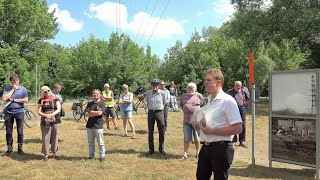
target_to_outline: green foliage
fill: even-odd
[[[228,35],[233,37],[240,38],[245,42],[246,46],[253,50],[257,49],[259,42],[263,41],[267,43],[267,47],[274,43],[278,46],[282,46],[284,38],[290,41],[296,41],[298,46],[302,53],[308,54],[305,61],[301,64],[295,60],[292,65],[287,68],[291,69],[290,67],[303,68],[320,68],[320,62],[318,58],[320,54],[319,28],[320,28],[320,1],[290,0],[278,0],[272,1],[272,4],[267,8],[262,5],[260,0],[248,0],[250,1],[237,0],[231,1],[238,6],[238,10],[233,20],[225,25],[223,28]],[[259,4],[253,8],[246,8],[253,4]],[[294,63],[299,63],[297,67]]]
[[[48,7],[46,1],[32,0],[0,0],[0,41],[8,44],[11,46],[18,45],[20,52],[26,52],[32,50],[34,43],[51,38],[57,33],[57,23],[56,23],[52,13],[48,13]]]

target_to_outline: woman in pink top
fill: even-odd
[[[198,156],[200,148],[199,128],[197,128],[192,125],[192,121],[191,119],[193,115],[193,113],[197,111],[201,107],[205,105],[205,102],[202,94],[198,93],[197,90],[196,84],[191,82],[187,86],[187,93],[183,94],[180,101],[181,108],[184,114],[183,128],[184,134],[184,153],[181,159],[179,160],[184,160],[188,158],[187,154],[190,143],[192,139],[192,134],[193,134],[195,142],[196,152],[196,158],[198,158]]]

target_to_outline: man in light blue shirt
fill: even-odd
[[[164,106],[167,102],[166,101],[166,97],[165,92],[159,89],[160,80],[158,79],[153,79],[151,82],[152,89],[147,91],[146,94],[146,99],[148,107],[148,136],[149,150],[146,155],[147,156],[152,155],[154,152],[154,125],[157,121],[157,125],[159,134],[159,151],[162,156],[165,156],[166,154],[164,151],[164,114],[163,112]]]

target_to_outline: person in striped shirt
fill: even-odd
[[[193,134],[195,142],[196,152],[196,158],[198,158],[198,156],[200,148],[200,137],[199,139],[200,130],[192,125],[192,119],[193,113],[197,111],[201,107],[205,105],[205,101],[204,100],[203,95],[198,92],[197,93],[197,88],[196,84],[191,82],[187,86],[187,93],[183,94],[180,101],[180,105],[184,115],[183,125],[184,137],[184,153],[181,159],[179,160],[185,160],[188,158],[188,154],[187,156],[189,146],[192,139],[192,134]]]

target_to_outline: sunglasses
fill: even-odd
[[[50,92],[50,90],[49,90],[45,91],[43,92],[46,93]]]

